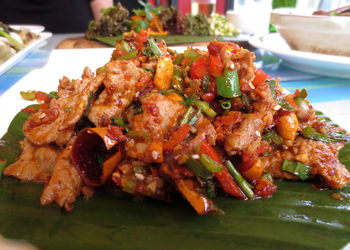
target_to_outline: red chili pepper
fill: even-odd
[[[207,67],[205,58],[203,55],[202,57],[193,63],[191,69],[190,68],[190,73],[191,79],[202,79],[207,71],[208,71],[208,67]]]
[[[33,107],[28,107],[21,110],[24,111],[24,112],[32,114],[36,112],[37,110]]]
[[[136,38],[136,42],[139,43],[145,43],[147,40],[149,35],[147,31],[143,30],[141,31],[139,32],[141,33],[137,33]]]
[[[234,196],[241,199],[245,199],[246,197],[244,193],[241,190],[238,185],[235,181],[232,176],[227,169],[223,164],[219,157],[214,148],[211,147],[208,143],[204,141],[201,145],[200,147],[200,151],[201,153],[205,153],[207,155],[212,159],[219,163],[223,166],[223,169],[219,172],[215,173],[216,178],[218,179],[221,185],[225,192]]]
[[[187,136],[190,130],[190,124],[185,124],[181,126],[178,129],[172,133],[171,139],[165,142],[163,142],[163,150],[171,150],[176,146],[182,142]]]
[[[209,60],[209,73],[210,75],[215,77],[222,74],[223,69],[223,65],[220,57],[218,56],[210,55]]]
[[[224,43],[219,42],[215,40],[211,42],[210,43],[208,46],[208,50],[211,55],[217,56],[220,52],[222,49],[224,45]]]
[[[256,70],[254,74],[255,74],[254,81],[253,79],[252,83],[255,87],[264,82],[265,82],[268,76],[261,68],[260,68]]]
[[[266,197],[267,197],[273,194],[277,190],[277,186],[273,184],[273,183],[268,180],[264,178],[260,178],[254,188],[254,192],[257,196]]]
[[[202,100],[208,102],[208,103],[212,103],[215,99],[215,93],[214,93],[208,92],[210,93],[206,93],[202,95]]]
[[[44,102],[45,103],[49,103],[51,98],[45,93],[40,92],[36,92],[35,95],[38,102],[40,103]]]
[[[230,126],[228,125],[233,125],[233,124],[241,122],[242,120],[241,112],[237,111],[230,111],[228,115],[222,116],[216,118],[216,122],[221,123],[219,124]]]

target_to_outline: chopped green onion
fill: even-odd
[[[223,166],[219,163],[214,160],[207,155],[205,154],[201,154],[200,157],[200,161],[203,165],[205,167],[211,172],[213,173],[220,172],[223,168]]]
[[[294,98],[294,100],[299,107],[307,96],[307,93],[305,89],[302,89],[299,94],[297,94]]]
[[[303,137],[307,138],[308,139],[316,140],[324,142],[337,142],[337,140],[335,140],[319,133],[313,128],[311,127],[307,127],[303,129],[302,133]]]
[[[193,126],[194,126],[194,125],[199,118],[202,110],[200,109],[198,109],[197,113],[193,116],[189,122],[190,125]]]
[[[203,101],[198,100],[194,100],[193,102],[197,107],[197,108],[202,110],[208,117],[214,117],[216,116],[216,112],[212,109],[210,107],[208,103]]]
[[[231,109],[231,101],[226,99],[227,100],[219,100],[219,103],[222,109],[227,110]]]
[[[159,48],[155,41],[153,40],[155,39],[149,38],[148,37],[148,41],[151,49],[156,58],[158,58],[162,56],[163,54],[163,53]]]
[[[118,56],[117,59],[122,60],[128,60],[132,59],[136,57],[138,53],[138,50],[134,50],[132,51],[122,55]]]
[[[201,177],[205,179],[209,179],[213,177],[213,173],[207,170],[199,161],[195,160],[191,157],[185,162],[185,167],[195,175]]]
[[[232,163],[230,162],[232,161],[227,160],[225,163],[226,166],[228,170],[234,178],[242,190],[250,200],[254,198],[254,193],[250,187],[250,185],[242,176],[236,169]]]
[[[183,73],[181,69],[178,65],[174,65],[173,70],[172,87],[180,91],[183,91],[184,82],[183,77]]]
[[[220,96],[227,98],[231,98],[236,97],[241,95],[240,87],[239,82],[237,70],[228,70],[226,69],[223,76],[217,76],[216,79],[217,94]]]
[[[279,145],[283,143],[283,138],[277,134],[274,130],[269,130],[266,134],[262,135],[262,140],[268,141],[271,140],[276,144]]]
[[[152,72],[153,74],[154,70],[153,69],[145,68],[141,68],[144,70],[148,72]]]
[[[306,180],[310,178],[311,174],[310,167],[302,163],[293,161],[285,160],[284,160],[281,168],[282,170],[288,172],[297,176],[302,180]]]
[[[14,46],[17,51],[23,49],[24,45],[19,42],[6,32],[2,29],[0,27],[0,36],[2,36],[6,38],[11,44],[13,46]]]
[[[48,96],[52,98],[58,99],[58,95],[57,97],[58,92],[56,91],[52,91],[50,92],[49,92]]]
[[[0,180],[2,178],[2,174],[4,169],[7,164],[7,160],[5,159],[0,159]]]
[[[208,72],[206,73],[205,74],[203,78],[203,82],[202,83],[204,92],[207,92],[205,93],[209,92],[210,88],[209,90],[210,86],[210,76]]]
[[[274,100],[276,100],[277,104],[283,108],[284,109],[289,111],[294,110],[294,107],[291,106],[287,100],[277,95],[276,90],[275,92],[276,86],[277,84],[275,80],[268,80],[268,86],[269,84],[270,91]]]
[[[180,121],[180,125],[184,125],[184,124],[188,123],[189,120],[192,113],[193,113],[194,109],[191,105],[187,110],[186,113],[185,113],[183,118],[181,122]]]
[[[190,66],[190,68],[193,64],[195,62],[201,58],[203,56],[199,55],[196,55],[196,56],[189,59],[183,66],[184,67]]]

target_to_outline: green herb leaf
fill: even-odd
[[[350,171],[350,143],[346,143],[348,144],[345,144],[343,148],[339,151],[338,156],[339,161],[344,165],[345,165],[348,170]]]
[[[288,172],[297,176],[302,180],[306,180],[310,178],[311,176],[311,174],[310,167],[302,163],[293,161],[284,160],[281,168],[282,170]]]

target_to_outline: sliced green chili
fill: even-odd
[[[197,107],[197,108],[202,110],[208,117],[214,117],[216,116],[216,112],[212,109],[210,107],[208,103],[203,101],[198,100],[194,100],[193,102]]]
[[[197,113],[193,116],[189,122],[190,125],[193,126],[194,126],[194,125],[199,118],[202,110],[200,109],[198,109]]]
[[[125,52],[131,52],[132,50],[129,44],[123,39],[122,39],[120,43],[121,43],[121,45]]]
[[[132,51],[122,55],[118,56],[117,59],[122,60],[128,60],[132,59],[136,57],[138,53],[138,50],[134,50]]]
[[[272,140],[274,143],[278,145],[283,143],[283,138],[277,134],[274,130],[269,130],[266,134],[262,135],[262,139],[266,141]]]
[[[250,200],[254,198],[254,193],[251,188],[249,183],[244,179],[240,173],[239,173],[231,162],[232,161],[227,160],[225,163],[226,166],[228,170],[234,178],[242,190]]]
[[[213,173],[220,172],[223,168],[223,166],[211,158],[207,155],[205,154],[201,154],[200,157],[200,161],[208,170],[209,171]]]
[[[155,41],[153,40],[155,39],[149,38],[148,39],[148,40],[150,47],[151,50],[155,56],[157,58],[161,57],[163,54],[163,53],[159,48]]]
[[[324,142],[337,142],[337,140],[330,138],[317,132],[314,128],[310,127],[307,127],[303,129],[302,133],[303,137],[307,138],[308,139],[316,140]]]
[[[195,175],[201,177],[205,179],[209,179],[213,177],[213,173],[208,170],[198,161],[193,159],[191,156],[185,163],[185,167]]]
[[[194,58],[192,57],[198,56],[198,54],[194,49],[190,48],[189,48],[185,50],[184,54],[184,58],[187,59]]]
[[[241,95],[240,87],[239,82],[237,70],[227,70],[227,68],[224,72],[223,76],[217,76],[216,79],[217,94],[220,96],[227,98],[231,98],[236,97]]]
[[[285,160],[284,160],[281,168],[282,170],[288,172],[297,176],[302,180],[306,180],[310,178],[311,174],[310,167],[302,163],[293,161]]]
[[[175,59],[174,62],[175,65],[179,65],[181,62],[184,56],[184,54],[182,53],[180,54],[178,54]]]
[[[231,101],[227,99],[223,100],[219,100],[219,103],[222,109],[227,110],[231,109]]]

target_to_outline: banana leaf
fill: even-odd
[[[53,204],[45,207],[41,206],[39,200],[43,185],[28,183],[22,183],[12,178],[4,177],[0,183],[0,233],[7,238],[25,240],[33,244],[40,249],[232,249],[339,249],[350,243],[350,188],[321,191],[314,189],[310,183],[282,181],[277,183],[278,189],[272,198],[249,201],[241,201],[227,197],[216,198],[216,201],[226,214],[213,214],[198,217],[189,205],[179,197],[171,203],[148,199],[136,202],[132,197],[102,188],[89,200],[78,199],[72,213],[66,213]],[[21,112],[15,117],[1,143],[0,157],[13,161],[19,155],[6,153],[16,148],[19,153],[18,142],[22,137],[21,130],[23,122],[28,115]],[[338,193],[343,199],[338,201],[330,197],[332,193]],[[350,154],[348,145],[341,153],[346,156]],[[7,141],[13,142],[6,145]]]
[[[163,36],[154,35],[152,37],[159,41],[162,39],[166,42],[167,45],[173,45],[184,44],[200,42],[207,42],[211,41],[215,39],[219,41],[230,41],[234,38],[230,37],[216,36],[201,36],[179,35],[169,35]],[[88,39],[94,39],[111,46],[114,47],[116,43],[116,40],[120,40],[121,36],[109,37],[95,37],[89,36]]]

